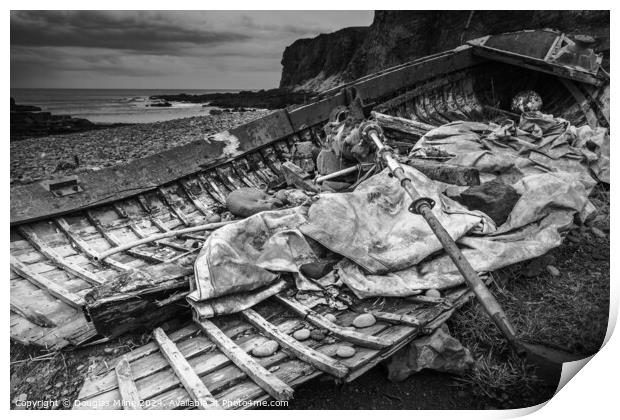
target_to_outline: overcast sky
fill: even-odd
[[[350,26],[369,26],[374,13],[370,11],[204,11],[11,11],[11,87],[90,88],[152,88],[156,89],[211,88],[270,88],[278,86],[281,73],[281,60],[283,49],[297,39],[311,37]]]

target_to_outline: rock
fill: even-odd
[[[35,382],[36,380],[36,378],[34,377],[27,377],[25,380],[26,382],[30,384]]]
[[[245,218],[263,211],[273,210],[282,206],[282,202],[279,201],[260,190],[255,188],[240,188],[230,193],[226,199],[226,204],[231,213],[236,216]]]
[[[556,267],[552,265],[548,265],[546,268],[547,271],[551,276],[556,277],[560,276],[560,272]]]
[[[446,372],[456,374],[461,374],[473,367],[474,361],[468,349],[462,346],[460,342],[451,336],[447,326],[444,324],[431,335],[423,337],[415,340],[406,347],[395,354],[390,360],[388,366],[388,378],[393,381],[401,381],[407,378],[411,375],[423,369],[431,369],[442,372]]]
[[[59,388],[58,389],[62,387],[64,384],[63,382],[59,382],[55,384],[55,388]]]
[[[82,365],[78,365],[76,369],[79,371],[84,369],[85,367],[85,365],[81,364]]]
[[[298,189],[281,189],[274,194],[274,198],[280,201],[286,205],[294,206],[298,206],[304,204],[310,197],[305,191]]]
[[[322,330],[312,330],[310,334],[310,336],[313,340],[317,341],[321,341],[325,339],[326,335],[325,334]]]
[[[581,241],[580,237],[576,234],[575,233],[571,233],[566,236],[566,238],[571,242],[577,244],[579,244]]]
[[[425,296],[435,298],[440,298],[441,296],[441,294],[439,290],[435,289],[429,289],[425,291]]]
[[[337,317],[333,314],[329,313],[325,315],[324,314],[324,318],[333,323],[335,323],[337,319]]]
[[[307,263],[300,266],[300,272],[307,277],[314,279],[320,279],[331,271],[336,262],[337,261],[317,261],[315,262]]]
[[[599,238],[604,239],[606,239],[606,234],[601,230],[596,227],[591,227],[591,230],[593,234]]]
[[[344,345],[342,345],[337,348],[336,354],[340,357],[343,358],[349,358],[355,355],[356,351],[353,347]]]
[[[545,255],[532,259],[523,272],[526,277],[531,278],[536,276],[542,273],[546,266],[551,265],[555,263],[555,258],[549,254],[545,254]]]
[[[373,325],[377,322],[376,321],[375,317],[371,314],[370,313],[366,313],[358,316],[353,320],[352,324],[357,328],[363,328],[368,327]]]
[[[310,330],[306,328],[305,328],[298,330],[293,333],[293,338],[297,339],[295,340],[303,341],[309,338],[311,334]]]
[[[106,347],[108,348],[104,348],[104,353],[107,354],[112,354],[114,353],[114,349],[112,348]]]
[[[520,196],[513,187],[498,180],[493,180],[480,185],[471,187],[461,193],[459,197],[454,198],[470,210],[478,210],[488,215],[495,223],[498,227],[504,223],[510,214],[515,204],[519,200]]]
[[[276,341],[272,340],[268,340],[262,344],[252,349],[252,354],[257,357],[267,357],[275,353],[279,349],[279,345]]]

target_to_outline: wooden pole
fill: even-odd
[[[99,253],[99,255],[93,256],[94,260],[99,261],[104,259],[112,255],[125,251],[134,247],[171,237],[190,233],[216,229],[237,221],[238,220],[232,220],[230,221],[218,222],[195,226],[177,230],[172,230],[130,242],[107,250]]]

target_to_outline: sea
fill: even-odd
[[[33,105],[41,107],[43,111],[48,111],[54,114],[63,114],[81,118],[85,118],[95,123],[145,123],[163,121],[181,118],[208,115],[212,107],[171,101],[172,107],[153,107],[147,106],[157,101],[149,100],[152,95],[167,95],[184,93],[189,94],[202,94],[222,92],[238,92],[238,90],[226,89],[93,89],[45,89],[11,88],[11,95],[19,105]]]

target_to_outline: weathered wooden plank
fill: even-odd
[[[30,242],[30,244],[52,262],[53,264],[82,279],[93,285],[100,285],[106,282],[97,275],[97,274],[90,272],[75,264],[70,263],[59,255],[49,246],[45,242],[41,240],[31,227],[26,225],[18,226],[19,233]]]
[[[132,377],[131,368],[127,359],[123,358],[117,365],[115,368],[119,391],[121,395],[123,409],[128,410],[140,410],[142,409],[137,389],[134,381]]]
[[[566,88],[574,98],[577,104],[583,113],[589,125],[593,128],[599,127],[598,117],[592,108],[591,100],[587,99],[586,97],[572,81],[564,78],[559,78],[560,81]]]
[[[409,119],[383,114],[372,110],[372,116],[382,128],[398,131],[413,136],[418,139],[436,127],[436,126]]]
[[[95,251],[86,241],[80,238],[80,237],[63,217],[58,217],[55,221],[60,230],[63,231],[74,244],[87,255],[91,258],[99,259],[99,252]],[[132,267],[111,258],[106,258],[103,262],[122,271],[128,271],[132,270]]]
[[[214,324],[210,320],[206,320],[196,321],[202,330],[218,347],[229,359],[262,388],[274,398],[278,400],[289,400],[293,395],[293,389],[275,376],[263,367],[228,337]]]
[[[206,204],[201,201],[191,188],[192,186],[187,179],[179,180],[181,187],[189,199],[192,203],[202,214],[208,218],[212,218],[215,214]]]
[[[56,324],[45,315],[20,303],[14,301],[14,300],[11,296],[10,310],[18,314],[34,324],[46,328],[51,328],[56,327]]]
[[[151,342],[146,345],[125,355],[129,359],[133,359],[134,378],[136,379],[142,398],[148,399],[167,389],[177,388],[180,379],[166,370],[169,365],[158,350],[156,342]],[[202,376],[212,373],[231,364],[231,360],[218,350],[215,345],[202,334],[191,338],[179,337],[180,333],[186,334],[191,328],[192,334],[197,332],[197,326],[192,325],[170,334],[170,338],[177,343],[178,349],[190,364],[197,375]],[[79,399],[104,398],[108,397],[114,399],[114,391],[116,387],[116,383],[111,376],[109,371],[105,371],[101,376],[85,383],[79,395]],[[237,324],[228,325],[223,329],[227,335],[233,337],[241,335],[252,328],[246,322]],[[244,336],[238,341],[240,348],[248,350],[265,341],[265,337],[255,336]],[[290,322],[284,326],[293,328],[299,326],[299,322]],[[109,367],[114,366],[118,359],[110,362]]]
[[[181,222],[185,226],[190,226],[191,224],[187,216],[173,198],[172,198],[170,193],[163,187],[159,187],[157,190],[162,201]]]
[[[317,368],[336,377],[341,378],[348,374],[348,368],[336,360],[317,351],[303,344],[290,336],[285,334],[272,324],[267,321],[255,311],[252,309],[247,309],[241,313],[248,321],[264,334],[270,337],[279,343],[284,348],[292,352],[295,356]]]
[[[321,328],[326,329],[336,336],[352,343],[360,345],[365,347],[377,349],[385,348],[391,346],[394,342],[385,339],[364,334],[344,328],[330,321],[313,310],[292,299],[289,298],[282,294],[279,294],[274,297],[281,302],[308,321],[313,324]]]
[[[184,387],[197,404],[197,408],[204,409],[219,409],[219,404],[209,391],[204,384],[190,366],[187,361],[179,351],[177,347],[168,337],[161,328],[156,328],[153,333],[155,339],[162,353],[169,363],[175,373]]]
[[[420,328],[421,323],[418,319],[412,316],[404,314],[398,314],[380,311],[372,311],[373,315],[376,319],[394,324],[401,324],[417,328]]]
[[[112,232],[104,228],[104,227],[92,211],[87,210],[86,213],[89,220],[95,227],[100,234],[114,247],[118,247],[122,245],[122,241]],[[131,256],[145,260],[145,261],[157,264],[165,262],[165,260],[151,253],[136,249],[127,249],[126,252]],[[98,254],[100,255],[94,259],[105,258],[109,257],[109,255],[105,255],[105,252]]]
[[[61,286],[49,280],[43,276],[34,272],[16,258],[11,255],[11,269],[38,287],[46,291],[52,295],[73,307],[81,310],[82,306],[86,303],[83,298],[67,290]]]

